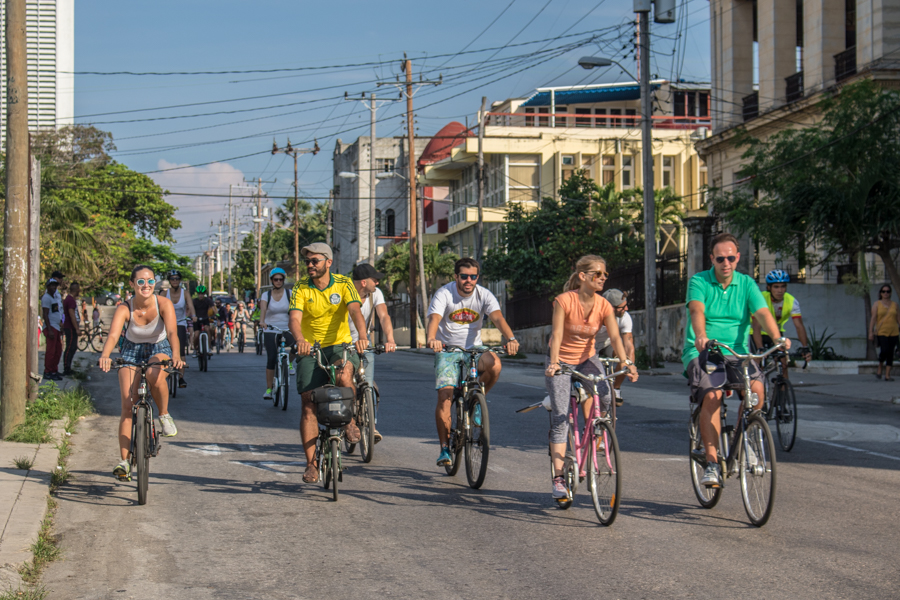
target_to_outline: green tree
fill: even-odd
[[[423,255],[426,283],[426,291],[430,297],[438,286],[453,276],[455,263],[460,257],[454,253],[449,251],[449,245],[445,242],[440,244],[425,244]],[[376,262],[376,268],[386,276],[381,286],[391,295],[396,294],[401,284],[407,284],[409,279],[409,242],[390,245]]]
[[[658,243],[661,238],[661,226],[664,224],[680,226],[685,215],[683,201],[681,197],[676,194],[672,188],[668,187],[654,190],[654,204],[655,238]],[[636,231],[643,233],[644,214],[643,193],[641,187],[626,191],[623,195],[628,198],[627,209],[633,211],[633,216]]]

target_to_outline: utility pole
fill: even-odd
[[[256,300],[259,301],[261,290],[261,246],[262,224],[263,218],[261,208],[261,178],[258,178],[257,195],[256,216],[255,220],[257,224],[257,241],[256,264]]]
[[[27,321],[24,317],[30,309],[27,295],[28,287],[29,176],[30,160],[28,122],[28,93],[26,43],[26,0],[5,0],[6,19],[5,34],[7,79],[6,188],[5,219],[2,336],[3,358],[0,365],[0,437],[5,439],[24,419],[29,377],[25,342]]]
[[[310,153],[316,155],[320,150],[316,139],[313,148],[293,148],[289,139],[285,148],[279,148],[273,139],[273,143],[272,154],[283,153],[293,157],[294,169],[294,197],[293,220],[294,246],[294,277],[295,282],[299,281],[300,277],[299,223],[298,196],[298,170],[297,159],[298,155]]]
[[[211,238],[208,239],[207,262],[207,277],[208,283],[207,287],[208,293],[210,296],[212,292],[212,253]]]
[[[483,212],[485,188],[483,143],[486,118],[486,109],[487,97],[482,97],[481,109],[479,113],[478,138],[478,193],[477,204],[478,221],[476,227],[476,259],[480,264],[483,258],[484,246],[484,230]]]
[[[232,192],[233,184],[229,184],[229,191],[228,216],[226,223],[228,244],[226,250],[227,272],[227,285],[226,292],[231,295],[232,292],[232,270],[233,256],[232,252],[233,234],[232,198]]]
[[[640,8],[639,13],[640,88],[641,106],[643,196],[645,249],[645,299],[646,335],[647,349],[651,366],[656,366],[658,357],[657,338],[656,247],[654,183],[651,127],[652,123],[652,109],[650,83],[650,59],[649,2],[639,7],[640,2],[635,2],[635,8]]]
[[[334,194],[334,190],[330,188],[326,215],[326,243],[330,246],[332,246],[332,211]]]
[[[224,288],[223,275],[223,270],[221,257],[222,255],[221,251],[222,249],[222,233],[221,231],[222,227],[221,222],[218,226],[218,231],[217,235],[218,243],[216,247],[216,267],[220,276],[220,287]]]

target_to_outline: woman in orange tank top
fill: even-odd
[[[892,288],[886,284],[881,286],[879,294],[879,300],[875,302],[872,308],[872,316],[870,324],[869,339],[877,339],[877,344],[880,350],[878,367],[876,378],[881,379],[883,369],[885,381],[893,381],[890,375],[893,364],[893,356],[900,337],[900,312],[897,304],[891,300]]]

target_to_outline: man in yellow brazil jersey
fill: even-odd
[[[352,343],[348,315],[360,333],[355,346],[358,352],[363,353],[368,346],[365,323],[361,310],[361,301],[350,277],[330,273],[333,258],[332,249],[325,243],[314,243],[300,250],[309,273],[294,285],[289,308],[289,328],[297,342],[298,362],[296,373],[297,389],[302,398],[302,411],[300,429],[308,465],[302,479],[308,483],[318,482],[318,467],[315,462],[315,445],[318,434],[318,423],[310,391],[330,383],[327,374],[317,366],[316,358],[310,354],[313,343],[319,342],[325,364],[341,364],[343,343]],[[337,386],[354,388],[354,370],[359,368],[359,355],[353,352],[348,358],[349,364],[343,364],[337,373]],[[359,442],[360,432],[354,420],[346,428],[347,439],[352,443]]]

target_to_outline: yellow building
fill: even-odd
[[[495,246],[510,202],[535,208],[541,197],[557,197],[559,187],[575,169],[585,169],[600,187],[612,182],[619,191],[641,185],[640,95],[637,82],[539,89],[529,97],[494,103],[483,136],[485,172],[484,219],[484,248]],[[706,135],[709,122],[709,85],[652,81],[657,111],[653,118],[654,181],[657,189],[670,186],[685,199],[685,212],[706,215],[703,191],[706,184],[706,168],[694,149],[694,143]],[[421,185],[448,186],[450,207],[447,238],[461,256],[474,256],[478,188],[477,175],[478,137],[460,137],[447,156],[421,168]],[[667,253],[682,252],[684,233],[672,226],[664,233],[660,251]]]

